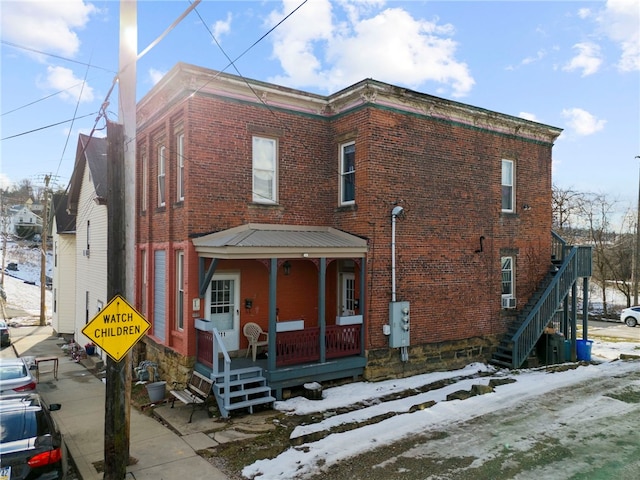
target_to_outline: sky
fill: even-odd
[[[138,1],[138,52],[154,45],[137,63],[136,95],[139,100],[179,61],[326,96],[366,78],[369,78],[564,129],[553,150],[553,183],[561,188],[608,195],[622,212],[637,205],[640,177],[640,109],[640,0],[578,1],[400,1],[366,0],[201,1],[185,18],[170,28],[190,5],[190,1]],[[0,0],[0,103],[0,186],[4,188],[28,179],[38,187],[49,174],[53,186],[66,187],[71,176],[79,133],[89,134],[94,127],[104,136],[104,121],[95,122],[104,101],[109,120],[118,121],[118,88],[108,95],[118,71],[120,1],[111,0],[62,0],[58,1]]]

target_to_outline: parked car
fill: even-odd
[[[24,358],[14,358],[12,359],[0,359],[0,397],[5,395],[19,393],[23,394],[31,391],[35,391],[37,385],[35,380],[31,373],[29,365]]]
[[[0,346],[4,347],[5,346],[9,346],[11,343],[10,333],[8,324],[4,321],[0,321]]]
[[[640,323],[640,306],[633,306],[633,307],[622,309],[620,316],[620,320],[628,326],[630,327],[634,327]]]
[[[61,404],[52,404],[47,406],[36,392],[26,394],[17,394],[0,397],[0,454],[2,461],[0,468],[0,479],[22,480],[35,479],[52,480],[64,478],[65,467],[66,461],[62,436],[50,412],[61,409]]]

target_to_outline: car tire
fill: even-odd
[[[633,317],[627,317],[624,322],[628,327],[635,327],[637,324],[637,320]]]

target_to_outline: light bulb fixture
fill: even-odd
[[[282,266],[283,268],[284,275],[286,276],[290,275],[291,269],[291,265],[289,261],[285,261]]]

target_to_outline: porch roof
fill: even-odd
[[[282,225],[266,224],[247,224],[192,239],[196,250],[200,256],[205,257],[229,259],[270,258],[291,258],[296,256],[314,258],[343,258],[364,256],[367,250],[367,240],[330,227],[316,226]]]

